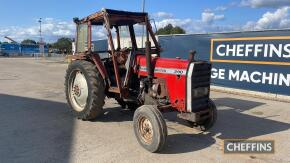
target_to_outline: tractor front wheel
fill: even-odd
[[[134,126],[134,131],[139,144],[147,150],[154,153],[156,152],[160,152],[164,146],[166,141],[167,135],[167,128],[166,123],[161,113],[157,108],[156,106],[150,105],[144,105],[140,107],[135,111],[133,120]]]

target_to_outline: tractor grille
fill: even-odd
[[[211,64],[206,62],[196,62],[198,63],[194,63],[191,79],[191,112],[195,112],[203,110],[208,108],[209,93],[210,89],[211,69]]]

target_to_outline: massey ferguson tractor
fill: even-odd
[[[76,52],[70,65],[67,70],[65,80],[65,90],[67,101],[74,116],[83,120],[92,120],[102,115],[105,98],[113,98],[123,107],[135,109],[133,120],[134,132],[139,143],[146,149],[151,152],[160,152],[165,145],[167,134],[167,126],[162,114],[165,111],[174,111],[178,112],[177,116],[187,121],[192,125],[204,131],[212,127],[216,120],[217,112],[215,105],[209,97],[210,89],[211,63],[203,61],[196,61],[192,55],[189,55],[189,59],[185,60],[177,58],[172,59],[168,58],[163,58],[160,56],[161,48],[156,39],[147,13],[130,12],[107,9],[102,9],[101,11],[88,16],[82,19],[74,18],[74,21],[77,27],[76,39]],[[102,32],[106,33],[108,42],[106,50],[96,50],[91,37],[96,35],[93,29],[98,26],[104,27]],[[138,46],[135,35],[141,29],[137,25],[143,26],[145,36],[144,40],[145,46]],[[128,30],[128,36],[124,39],[121,35],[124,29]],[[128,45],[121,44],[122,39],[127,40]]]

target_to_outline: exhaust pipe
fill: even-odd
[[[150,41],[146,41],[145,45],[146,49],[145,53],[146,55],[146,67],[149,81],[151,81],[151,80],[153,77],[152,69],[151,56],[151,51],[150,53],[151,49],[150,51],[151,47],[151,43]]]

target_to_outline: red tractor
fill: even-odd
[[[77,27],[76,42],[76,55],[73,56],[73,61],[68,67],[65,80],[65,88],[67,100],[73,114],[78,118],[84,120],[90,120],[94,119],[102,114],[105,101],[105,97],[116,99],[122,107],[136,109],[134,115],[133,121],[134,131],[138,141],[144,148],[151,152],[159,152],[165,145],[167,134],[167,127],[162,112],[166,110],[178,111],[178,117],[184,119],[194,126],[198,127],[202,130],[207,130],[214,124],[217,116],[217,111],[215,105],[209,97],[210,89],[211,63],[203,61],[195,61],[191,55],[188,60],[164,58],[160,57],[161,48],[156,39],[150,23],[149,18],[147,13],[130,12],[107,9],[101,11],[93,14],[82,19],[74,18]],[[105,26],[103,32],[107,34],[108,46],[105,50],[96,50],[92,41],[94,34],[93,29],[98,26]],[[136,40],[135,32],[141,29],[139,25],[143,26],[145,33],[145,48],[139,47]],[[129,45],[125,48],[121,43],[123,29],[126,29],[128,33],[127,41]]]

